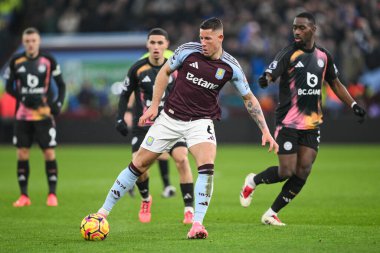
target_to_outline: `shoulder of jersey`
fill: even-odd
[[[50,59],[54,59],[53,55],[51,53],[44,51],[40,51],[39,56],[45,57]]]
[[[136,62],[129,68],[132,70],[136,70],[140,68],[142,66],[146,64],[148,64],[148,58],[142,58],[144,59],[140,59]]]
[[[325,53],[330,55],[330,52],[325,48],[321,46],[317,45],[314,47],[320,50]]]
[[[189,42],[184,44],[183,44],[176,49],[175,54],[177,54],[182,51],[185,50],[192,50],[198,52],[202,52],[202,47],[200,43],[196,42]]]
[[[238,62],[235,57],[234,57],[227,52],[225,50],[222,55],[222,56],[221,60],[234,65],[239,68],[241,68],[240,64]]]
[[[22,53],[17,53],[13,55],[10,59],[10,62],[14,61],[19,58],[24,57],[25,57],[25,52],[20,52]]]

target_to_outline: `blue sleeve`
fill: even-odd
[[[176,70],[177,69],[181,66],[183,62],[191,53],[198,52],[202,52],[202,49],[200,44],[195,42],[188,42],[190,43],[186,43],[177,48],[174,53],[169,59],[169,66],[172,71]]]

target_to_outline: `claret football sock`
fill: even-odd
[[[111,188],[102,207],[104,209],[110,212],[115,204],[116,204],[121,197],[125,195],[126,192],[132,188],[141,174],[131,162],[130,165],[120,173],[116,180],[114,184]]]

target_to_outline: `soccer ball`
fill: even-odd
[[[109,224],[107,220],[102,216],[98,214],[94,213],[95,214],[90,214],[85,217],[82,221],[80,226],[80,230],[82,237],[86,240],[94,241],[107,239],[106,238],[109,232]]]

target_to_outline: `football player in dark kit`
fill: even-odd
[[[153,122],[148,120],[143,126],[138,126],[138,121],[142,114],[147,110],[151,103],[152,99],[154,82],[160,69],[167,60],[164,56],[164,51],[169,47],[169,40],[167,32],[160,28],[154,28],[148,33],[147,46],[149,52],[149,56],[138,61],[130,68],[124,83],[123,91],[120,97],[116,128],[125,137],[128,133],[128,128],[124,119],[131,94],[134,93],[135,101],[133,116],[132,151],[132,157],[135,156],[145,136]],[[185,206],[183,223],[188,224],[192,223],[194,211],[193,206],[193,180],[190,165],[188,159],[188,152],[186,144],[183,140],[178,142],[171,148],[169,152],[176,164],[180,175],[180,186]],[[136,184],[142,197],[141,208],[139,214],[140,221],[146,223],[151,221],[151,211],[152,197],[149,193],[149,177],[147,171],[139,177]],[[161,109],[166,100],[173,85],[174,76],[170,76],[168,87],[161,99],[160,106]],[[158,159],[161,166],[163,162],[168,163],[168,153],[164,153]]]
[[[21,195],[17,201],[12,204],[16,207],[23,207],[31,204],[27,189],[28,185],[30,148],[35,138],[43,152],[47,177],[48,178],[49,190],[47,201],[47,206],[58,206],[58,201],[56,195],[57,173],[58,168],[54,149],[57,144],[56,139],[56,130],[54,116],[59,114],[65,97],[65,84],[62,78],[60,67],[52,56],[46,53],[40,52],[40,36],[38,31],[34,28],[27,28],[23,33],[22,40],[25,52],[15,55],[11,60],[5,75],[7,92],[16,98],[17,102],[14,138],[14,143],[17,148],[17,170],[18,180],[21,191]],[[58,88],[58,95],[56,98],[51,85],[51,78],[54,78]]]
[[[155,119],[154,123],[150,128],[136,155],[127,168],[120,173],[108,194],[106,200],[98,212],[106,217],[120,198],[134,185],[138,177],[147,170],[152,163],[164,152],[170,150],[177,141],[184,138],[198,168],[198,177],[194,188],[195,206],[194,221],[190,230],[186,236],[190,239],[205,239],[209,235],[203,223],[213,192],[213,185],[214,163],[216,155],[216,138],[214,130],[213,119],[220,119],[221,110],[218,104],[218,96],[220,91],[227,82],[231,82],[241,95],[248,112],[262,132],[262,145],[269,141],[270,146],[269,150],[277,152],[278,146],[271,135],[258,101],[251,91],[242,69],[236,59],[222,49],[222,43],[224,38],[222,22],[217,18],[210,18],[202,23],[199,31],[200,43],[192,42],[184,44],[177,49],[174,54],[163,66],[157,75],[151,105],[139,120],[139,124]],[[167,87],[170,76],[176,69],[178,73],[173,89],[165,103],[164,108],[157,117],[161,99]]]
[[[341,101],[352,108],[354,114],[359,117],[359,122],[363,122],[366,112],[352,98],[337,76],[338,71],[329,52],[321,46],[315,44],[316,23],[312,14],[305,12],[296,16],[293,23],[294,42],[280,51],[264,73],[259,79],[259,85],[264,88],[279,77],[280,101],[276,113],[276,130],[275,135],[279,148],[278,154],[279,166],[272,166],[256,175],[252,173],[246,177],[240,196],[241,205],[246,208],[250,205],[255,188],[261,184],[271,184],[286,181],[280,193],[272,205],[264,214],[261,219],[263,224],[279,226],[286,225],[278,218],[277,213],[299,194],[307,179],[317,155],[320,139],[319,126],[322,122],[321,97],[322,83],[327,82]]]

